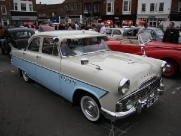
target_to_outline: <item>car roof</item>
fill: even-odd
[[[124,32],[131,30],[139,29],[143,27],[132,27],[130,28],[125,30]],[[148,29],[153,30],[161,30],[161,28],[153,27],[149,27],[146,29],[150,30]]]
[[[28,31],[34,31],[34,29],[32,28],[23,27],[19,27],[17,28],[8,28],[8,31],[10,32],[23,31],[21,30]]]
[[[58,30],[56,31],[49,31],[37,33],[36,33],[32,36],[52,36],[56,37],[61,36],[73,36],[77,37],[79,35],[80,38],[80,35],[82,35],[81,37],[90,35],[95,36],[106,36],[106,35],[98,33],[99,32],[88,30]]]

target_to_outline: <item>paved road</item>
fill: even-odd
[[[108,136],[111,128],[110,121],[105,119],[101,124],[95,124],[88,121],[82,114],[80,109],[76,107],[72,107],[71,104],[59,96],[43,87],[35,82],[31,83],[25,83],[22,78],[19,77],[17,69],[9,63],[10,59],[7,55],[2,55],[0,52],[0,136]],[[165,89],[166,90],[165,94],[161,97],[157,103],[145,111],[140,114],[136,114],[131,116],[127,118],[116,122],[114,128],[114,132],[115,136],[181,136],[181,73],[177,78],[173,79],[164,79]]]

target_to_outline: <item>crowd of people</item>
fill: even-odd
[[[106,34],[106,29],[109,28],[114,28],[119,27],[115,24],[106,24],[102,22],[103,23],[94,23],[86,24],[82,23],[78,24],[78,22],[67,23],[61,22],[60,23],[55,25],[51,24],[49,25],[53,27],[54,27],[55,30],[89,30],[96,31],[103,34]],[[170,22],[170,23],[164,34],[164,36],[162,42],[178,43],[179,34],[178,30],[174,28],[174,22]],[[34,28],[36,31],[43,32],[43,30],[41,26],[46,24],[41,23],[39,26],[35,24],[29,25],[27,24],[23,25],[19,25],[15,24],[13,27],[23,27]],[[137,35],[145,32],[148,26],[148,23],[144,23],[142,28],[138,31]],[[1,40],[4,36],[4,30],[1,24],[0,26],[0,38]],[[9,24],[6,29],[9,28],[11,28],[12,26]]]

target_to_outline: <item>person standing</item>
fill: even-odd
[[[104,23],[101,23],[100,33],[102,34],[106,34],[106,29]]]
[[[3,39],[4,37],[4,31],[2,26],[0,24],[0,39]]]
[[[170,22],[168,29],[164,32],[164,36],[162,40],[162,42],[163,42],[178,43],[179,37],[179,31],[178,30],[174,28],[175,23],[174,22]]]
[[[146,33],[145,32],[148,27],[148,24],[146,23],[143,24],[144,27],[139,29],[138,34],[137,32],[137,36],[142,33]]]

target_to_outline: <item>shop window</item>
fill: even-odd
[[[146,11],[146,4],[145,3],[143,4],[142,5],[141,11],[144,12]]]
[[[164,3],[160,3],[159,6],[159,11],[164,11]]]
[[[32,6],[32,4],[29,4],[29,11],[33,11]]]
[[[150,11],[153,12],[154,12],[155,5],[156,4],[152,3],[150,5]]]
[[[26,11],[26,3],[21,3],[21,11]]]
[[[7,15],[6,6],[1,6],[1,11],[2,15]]]
[[[181,12],[181,1],[179,1],[178,4],[178,12]]]
[[[18,10],[18,6],[17,3],[14,3],[14,10]]]

